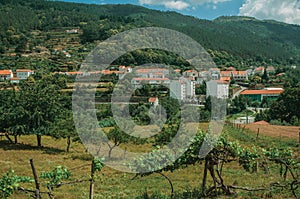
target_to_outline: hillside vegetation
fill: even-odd
[[[241,67],[264,64],[283,65],[297,65],[300,61],[300,26],[286,24],[274,21],[261,21],[253,18],[245,17],[221,17],[213,21],[197,19],[197,18],[182,15],[175,12],[163,12],[132,5],[93,5],[58,2],[39,0],[30,0],[26,1],[18,0],[4,0],[0,2],[1,7],[0,12],[1,17],[0,22],[0,52],[4,53],[9,48],[21,45],[33,37],[31,32],[34,30],[46,31],[69,27],[79,27],[84,31],[80,41],[84,43],[99,40],[103,40],[119,32],[137,27],[155,26],[173,29],[184,33],[190,36],[206,48],[219,66],[224,66],[233,65],[237,67]],[[39,41],[35,41],[35,45],[39,45]]]

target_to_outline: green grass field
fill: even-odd
[[[37,170],[39,175],[43,171],[50,171],[58,165],[66,166],[72,173],[72,179],[89,179],[90,166],[82,167],[80,166],[90,164],[91,156],[85,152],[85,148],[80,143],[72,143],[69,154],[65,152],[66,140],[56,140],[50,137],[43,137],[42,143],[44,147],[40,149],[35,147],[36,143],[35,136],[22,136],[19,140],[20,145],[11,144],[3,138],[0,142],[0,174],[3,174],[11,169],[18,175],[32,176],[29,159],[33,158]],[[160,193],[169,198],[170,187],[166,179],[158,174],[154,174],[146,177],[138,177],[134,179],[135,174],[124,173],[105,167],[101,173],[97,173],[95,185],[95,198],[135,198],[140,197],[144,194]],[[242,169],[237,162],[232,162],[225,165],[223,171],[226,184],[232,184],[240,186],[253,187],[259,187],[266,186],[271,182],[281,182],[282,180],[278,173],[279,167],[275,166],[270,166],[271,174],[266,174],[260,170],[256,173],[249,173]],[[169,172],[164,173],[171,179],[174,184],[174,188],[178,198],[190,198],[182,195],[189,195],[189,191],[200,188],[203,172],[203,164],[199,165],[193,165],[177,170],[173,173]],[[224,133],[232,140],[238,139],[241,144],[245,146],[263,146],[270,145],[292,148],[296,153],[299,159],[299,143],[293,140],[286,139],[279,142],[277,138],[266,137],[262,137],[258,140],[255,139],[255,133],[248,131],[241,131],[228,126],[224,128]],[[89,188],[89,182],[73,185],[67,185],[54,190],[55,198],[60,199],[67,199],[76,198],[83,199],[88,198]],[[220,196],[220,198],[293,198],[291,194],[285,191],[273,190],[272,192],[266,191],[254,192],[238,191],[238,195],[228,196]],[[139,149],[142,151],[151,147],[150,143],[142,146],[134,146],[127,144],[127,149],[135,151]],[[15,193],[12,198],[27,198],[27,195],[23,193]],[[24,184],[23,186],[34,190],[34,184]],[[46,182],[41,179],[41,183],[44,191]],[[208,183],[211,184],[212,180],[208,177]],[[207,124],[202,127],[207,129]]]

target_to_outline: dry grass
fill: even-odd
[[[65,152],[65,140],[55,140],[50,137],[43,137],[42,143],[44,147],[40,149],[35,147],[36,141],[34,136],[22,136],[19,140],[20,144],[16,145],[10,144],[5,140],[0,141],[0,175],[12,169],[15,169],[16,174],[21,175],[32,176],[29,161],[30,157],[34,159],[35,165],[38,172],[51,170],[58,165],[63,165],[70,169],[89,164],[91,159],[90,155],[85,152],[85,148],[80,143],[73,143],[69,154]],[[152,193],[157,192],[161,192],[165,194],[169,194],[170,190],[168,182],[164,178],[157,174],[140,178],[132,179],[135,175],[118,171],[105,167],[102,172],[97,174],[95,189],[95,198],[134,198],[141,195],[145,192]],[[257,174],[253,174],[246,172],[239,166],[237,162],[233,162],[224,166],[223,174],[224,172],[224,179],[227,184],[234,184],[242,186],[258,187],[262,185],[267,185],[271,182],[280,181],[278,173],[274,172],[270,175],[266,175],[261,171]],[[173,182],[175,191],[180,192],[188,189],[199,188],[202,179],[203,171],[203,165],[195,165],[164,174],[168,175]],[[54,193],[57,199],[83,199],[88,198],[89,182],[76,185],[69,185],[56,189]],[[89,179],[90,167],[88,166],[72,170],[72,179]],[[148,151],[152,146],[148,144],[136,146],[129,144],[126,146],[128,150],[141,152]],[[19,193],[11,197],[16,199],[27,198],[24,193]],[[259,192],[247,198],[255,197],[264,197],[264,193]],[[208,124],[201,124],[201,128],[204,130],[207,128]],[[44,188],[45,186],[45,181],[41,181]],[[209,184],[213,183],[209,177]],[[276,172],[279,168],[273,168]],[[33,185],[30,185],[32,189],[34,189]]]
[[[259,128],[260,135],[261,134],[266,136],[279,137],[283,137],[290,138],[298,140],[299,136],[300,128],[300,126],[284,126],[270,125],[252,124],[247,124],[246,127],[247,128],[254,132],[257,132]]]

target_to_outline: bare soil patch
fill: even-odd
[[[254,132],[257,132],[259,128],[259,130],[261,135],[263,135],[275,137],[284,137],[288,138],[297,139],[299,138],[300,126],[282,126],[272,125],[254,124],[247,124],[244,126]]]

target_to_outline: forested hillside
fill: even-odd
[[[247,17],[221,17],[213,21],[197,19],[197,18],[182,15],[175,12],[164,12],[147,9],[143,7],[131,5],[91,5],[61,2],[38,0],[2,0],[0,3],[0,53],[4,53],[10,48],[15,47],[27,41],[32,38],[31,31],[35,30],[46,31],[66,27],[80,27],[83,31],[81,38],[81,43],[91,42],[98,40],[103,40],[116,33],[136,27],[155,26],[163,27],[173,29],[185,33],[193,38],[206,48],[210,53],[218,65],[223,66],[234,65],[238,67],[253,65],[258,65],[263,63],[275,65],[296,65],[300,63],[300,26],[281,23],[273,21],[262,21]]]

